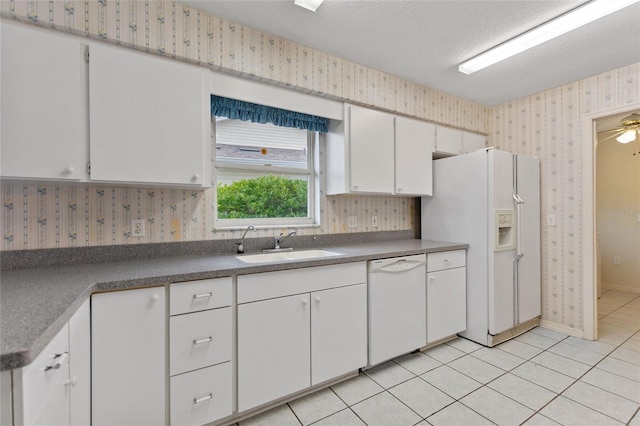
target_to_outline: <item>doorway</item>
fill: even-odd
[[[635,111],[640,111],[640,104],[636,103],[627,106],[599,112],[599,113],[584,116],[583,133],[587,139],[583,145],[583,247],[582,251],[583,259],[583,283],[584,323],[583,338],[591,340],[598,340],[597,279],[599,271],[598,262],[596,215],[596,180],[597,174],[596,165],[598,136],[597,131],[597,123],[608,119],[613,116],[628,115]]]
[[[597,269],[596,280],[597,332],[599,340],[609,343],[617,344],[638,330],[637,307],[640,302],[640,140],[635,123],[640,122],[640,109],[594,120],[597,142],[595,153],[595,191],[596,257]]]

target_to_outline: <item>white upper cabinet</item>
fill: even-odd
[[[462,149],[464,153],[469,153],[486,147],[486,136],[480,134],[468,132],[463,132],[462,139]]]
[[[86,103],[85,99],[86,65],[84,58],[85,47],[76,39],[57,35],[50,31],[32,28],[22,24],[3,21],[0,30],[2,59],[0,65],[1,87],[0,91],[1,133],[1,177],[22,179],[65,180],[75,181],[85,178],[86,160],[85,156],[86,136]]]
[[[456,155],[462,153],[462,132],[461,130],[440,126],[436,126],[435,147],[435,152],[447,155]]]
[[[485,147],[486,145],[486,136],[479,134],[441,126],[436,126],[435,147],[433,151],[437,156],[444,156],[455,155],[472,152]]]
[[[429,123],[412,120],[379,111],[352,105],[345,104],[344,120],[340,122],[332,121],[326,138],[327,156],[326,178],[328,195],[355,193],[419,196],[431,194],[431,165],[432,137]]]
[[[395,117],[395,193],[402,195],[432,195],[432,154],[435,141],[435,125],[426,122],[400,117]]]
[[[89,69],[90,117],[90,145],[91,181],[100,181],[198,186],[211,186],[209,168],[211,139],[210,134],[209,79],[207,71],[202,68],[172,60],[120,48],[97,45],[91,47]]]
[[[330,131],[327,135],[327,195],[350,193],[392,194],[394,190],[394,116],[383,112],[345,104],[344,121],[332,124]]]

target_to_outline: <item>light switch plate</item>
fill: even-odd
[[[357,228],[358,226],[358,217],[356,216],[349,216],[348,219],[348,228]]]
[[[373,215],[375,216],[371,216],[371,227],[373,228],[377,228],[378,226],[378,220],[377,216]]]

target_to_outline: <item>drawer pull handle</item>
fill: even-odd
[[[194,299],[198,299],[212,297],[212,292],[208,292],[210,293],[194,294],[193,297]]]
[[[57,362],[53,365],[50,365],[43,368],[43,371],[46,372],[53,369],[59,369],[64,361],[68,354],[67,352],[63,352],[65,353],[58,354],[54,354],[52,358]]]
[[[194,404],[199,404],[206,401],[210,400],[214,397],[213,396],[210,392],[207,396],[202,397],[193,399]]]
[[[445,257],[444,262],[448,263],[453,262],[453,258],[446,258]]]
[[[205,343],[209,343],[212,342],[212,338],[210,335],[210,337],[202,339],[197,340],[193,340],[193,345],[197,345]]]

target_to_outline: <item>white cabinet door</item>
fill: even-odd
[[[469,153],[486,147],[486,137],[480,134],[468,132],[462,132],[462,149],[463,153]]]
[[[436,135],[435,152],[446,154],[454,154],[456,155],[462,153],[462,131],[460,130],[440,126],[436,126]]]
[[[69,322],[69,335],[70,375],[69,379],[70,385],[70,425],[87,425],[91,424],[91,334],[90,300],[87,300],[72,317]]]
[[[14,421],[16,425],[69,425],[69,352],[69,336],[67,324],[66,324],[37,357],[32,363],[13,372],[14,388]]]
[[[209,92],[205,84],[208,73],[203,68],[148,54],[101,45],[91,46],[89,72],[90,108],[90,143],[91,181],[104,181],[166,184],[200,186],[210,186],[210,179],[205,174],[205,163],[210,162],[210,119]]]
[[[311,385],[315,385],[366,366],[367,360],[367,319],[366,284],[357,285],[315,292],[311,293]]]
[[[13,411],[12,388],[12,379],[11,377],[12,373],[10,370],[0,371],[0,425],[9,425],[13,424]]]
[[[427,278],[427,343],[431,343],[440,339],[453,335],[466,329],[466,267],[457,268],[428,273]]]
[[[303,389],[310,385],[310,316],[309,293],[238,305],[237,339],[238,371],[238,410],[241,412]]]
[[[85,176],[86,106],[84,84],[86,80],[86,64],[84,60],[84,49],[78,40],[56,35],[51,32],[3,20],[0,29],[2,59],[0,65],[1,87],[0,108],[1,136],[0,169],[3,177],[66,180],[80,180]]]
[[[432,195],[432,154],[435,142],[435,125],[426,122],[400,117],[395,117],[395,193],[401,195],[412,195],[417,196]]]
[[[166,332],[165,289],[161,287],[106,293],[92,295],[92,422],[93,426],[130,425],[165,425],[166,373],[167,369],[165,353],[166,349]]]
[[[350,178],[350,191],[358,193],[369,193],[392,194],[394,190],[394,116],[380,111],[353,106],[348,106],[349,116],[349,140],[350,158],[349,162]]]

